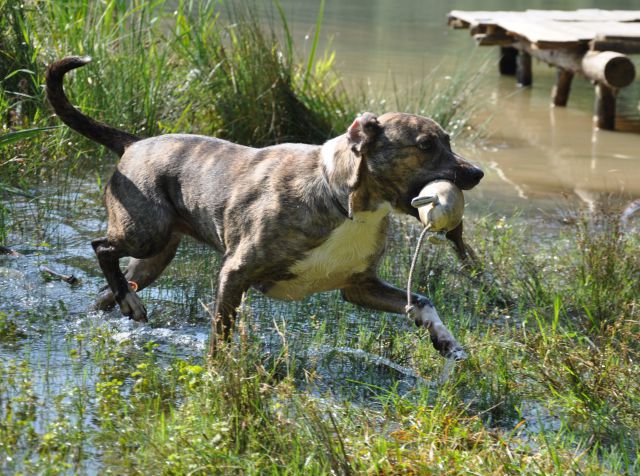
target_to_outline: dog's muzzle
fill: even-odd
[[[473,166],[465,173],[466,177],[463,184],[458,187],[464,190],[468,190],[474,187],[479,184],[480,180],[484,177],[484,173],[482,169],[477,167]]]
[[[451,181],[459,188],[463,190],[470,190],[476,186],[484,176],[484,172],[479,168],[470,164],[462,166],[459,166],[452,170],[447,174],[443,174],[443,179]]]

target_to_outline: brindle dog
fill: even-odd
[[[418,217],[410,202],[424,185],[436,179],[447,179],[466,191],[478,184],[484,173],[451,151],[449,136],[436,122],[421,116],[392,112],[378,117],[369,112],[357,117],[346,133],[320,145],[284,144],[258,149],[198,135],[171,134],[143,139],[93,120],[72,107],[63,91],[62,80],[66,72],[89,63],[90,57],[68,57],[52,64],[46,72],[47,97],[61,120],[71,128],[117,153],[121,159],[105,190],[105,203],[108,213],[107,236],[91,242],[109,287],[98,299],[98,306],[104,309],[117,302],[123,314],[137,321],[147,321],[147,312],[139,296],[129,288],[128,280],[136,282],[141,290],[155,281],[172,259],[183,235],[191,236],[218,249],[224,256],[219,274],[211,342],[214,347],[216,334],[228,337],[244,292],[253,287],[274,298],[297,300],[321,291],[340,290],[345,300],[372,309],[405,314],[406,294],[377,277],[377,267],[385,247],[389,212],[394,211]],[[425,297],[413,293],[410,314],[417,325],[428,329],[434,346],[445,357],[464,358],[463,349],[442,322],[431,302]],[[468,253],[460,227],[449,234],[461,259]],[[123,275],[118,259],[132,257]]]

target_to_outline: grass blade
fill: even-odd
[[[314,34],[314,38],[309,56],[305,73],[303,85],[302,90],[304,92],[308,86],[308,82],[314,62],[320,35],[321,27],[323,21],[325,1],[322,0],[319,9],[316,21],[316,25]]]
[[[31,138],[40,134],[45,131],[57,129],[61,126],[51,126],[49,127],[41,127],[10,132],[0,136],[0,147],[3,147],[15,142],[26,139]]]

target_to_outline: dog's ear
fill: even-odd
[[[382,128],[375,114],[369,112],[365,112],[361,116],[357,117],[348,129],[347,134],[352,151],[359,156],[365,152],[366,147],[372,143],[382,130]]]
[[[369,146],[372,145],[376,138],[380,133],[382,129],[374,113],[366,112],[356,118],[347,131],[347,135],[351,149],[358,159],[350,172],[348,182],[348,186],[353,189],[357,188],[364,173],[367,167],[366,161],[364,157]]]

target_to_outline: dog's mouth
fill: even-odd
[[[453,183],[462,190],[470,190],[478,184],[484,175],[483,171],[476,167],[470,167],[472,168],[465,169],[463,173],[444,174],[433,177],[426,181],[416,183],[409,187],[407,195],[403,201],[403,204],[407,213],[417,218],[419,217],[418,210],[411,205],[411,201],[416,197],[425,186],[437,180],[447,180]]]
[[[431,178],[427,181],[421,184],[414,192],[419,192],[423,187],[436,180],[446,180],[451,182],[462,190],[470,190],[477,186],[484,175],[484,172],[480,168],[473,166],[469,166],[463,168],[451,170]]]

